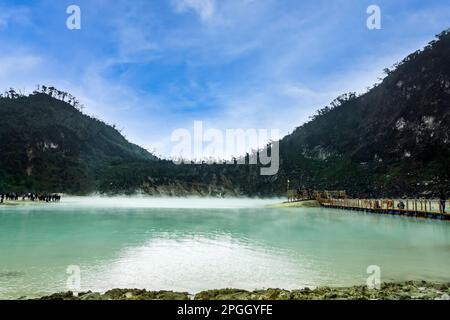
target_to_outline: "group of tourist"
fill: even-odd
[[[17,201],[21,200],[23,201],[27,200],[31,201],[52,202],[58,202],[61,200],[61,196],[58,194],[44,194],[32,193],[20,194],[13,192],[9,192],[11,193],[1,193],[0,196],[0,203],[4,203],[6,201]]]

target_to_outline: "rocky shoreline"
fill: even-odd
[[[366,300],[370,299],[379,300],[449,300],[450,292],[450,283],[433,283],[422,281],[409,281],[400,283],[382,283],[380,289],[368,289],[367,286],[356,286],[344,288],[339,288],[321,287],[314,289],[307,288],[299,290],[268,289],[264,290],[248,291],[236,289],[223,289],[203,291],[194,295],[185,292],[163,291],[148,291],[144,289],[113,289],[103,293],[91,292],[91,291],[80,293],[76,296],[71,292],[57,293],[37,299],[38,300]]]
[[[286,202],[279,203],[268,205],[266,205],[265,208],[311,208],[320,207],[320,205],[318,201],[314,200],[302,200],[304,201]]]

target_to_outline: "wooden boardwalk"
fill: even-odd
[[[349,210],[354,210],[381,214],[402,215],[400,216],[418,217],[443,220],[450,220],[450,214],[448,211],[450,205],[450,201],[446,200],[446,205],[447,213],[443,212],[440,200],[420,199],[400,199],[396,200],[392,199],[325,199],[319,198],[318,200],[321,206],[325,207]]]

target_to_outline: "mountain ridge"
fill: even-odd
[[[449,190],[450,162],[450,32],[446,29],[424,48],[411,54],[395,66],[394,70],[385,69],[386,77],[366,93],[358,96],[353,93],[341,95],[331,105],[319,110],[311,119],[280,140],[280,170],[276,176],[259,176],[260,165],[183,164],[176,165],[167,160],[159,159],[138,146],[130,143],[114,128],[83,114],[73,105],[55,98],[55,90],[64,99],[64,94],[54,89],[25,96],[14,93],[0,99],[0,112],[7,115],[0,118],[0,138],[3,142],[0,147],[0,189],[36,189],[80,193],[96,191],[104,193],[131,193],[139,191],[154,195],[186,195],[190,194],[219,196],[230,195],[263,196],[284,195],[288,178],[292,182],[291,187],[303,186],[315,189],[345,189],[353,196],[393,196],[412,195],[431,196],[441,189]]]

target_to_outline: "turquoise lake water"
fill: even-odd
[[[90,198],[69,198],[58,204],[43,204],[12,207],[0,207],[0,299],[34,297],[61,291],[67,291],[68,267],[75,265],[81,269],[80,290],[104,291],[113,288],[144,288],[152,290],[174,290],[194,293],[207,289],[229,287],[247,289],[256,289],[273,287],[290,289],[320,286],[346,286],[366,283],[368,265],[380,266],[382,281],[422,280],[441,282],[450,282],[450,223],[439,221],[370,214],[319,208],[264,209],[264,205],[275,200],[243,200],[122,198],[118,199]]]

